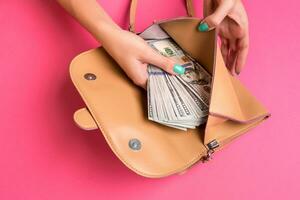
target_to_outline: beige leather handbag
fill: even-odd
[[[116,156],[129,168],[142,176],[156,178],[183,172],[199,161],[209,160],[212,154],[242,134],[261,123],[269,116],[268,112],[242,84],[236,77],[231,76],[224,64],[216,39],[216,29],[208,32],[200,32],[196,29],[201,20],[194,17],[191,0],[186,0],[189,17],[173,19],[155,23],[145,30],[150,34],[153,26],[158,26],[162,29],[184,50],[206,68],[213,78],[208,121],[205,126],[185,132],[157,124],[147,119],[146,92],[134,85],[123,72],[115,61],[100,47],[83,53],[74,58],[70,66],[71,79],[86,104],[86,108],[82,108],[75,112],[74,119],[77,125],[85,130],[92,130],[99,129]],[[130,12],[130,30],[134,32],[135,12],[137,0],[132,0]]]

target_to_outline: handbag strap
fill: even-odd
[[[135,33],[135,29],[136,13],[138,0],[131,0],[130,11],[130,18],[129,31],[133,32],[134,33]],[[193,0],[185,0],[186,4],[187,13],[189,17],[194,17],[195,15],[194,11]]]

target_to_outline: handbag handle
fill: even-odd
[[[135,32],[135,28],[136,14],[137,4],[138,0],[131,0],[130,11],[130,18],[129,31],[133,32],[134,34]],[[193,4],[193,0],[185,0],[186,4],[187,13],[189,17],[193,17],[195,16]]]

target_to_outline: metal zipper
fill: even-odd
[[[219,144],[217,140],[213,140],[207,144],[207,152],[206,154],[202,159],[203,162],[207,162],[211,160],[212,159],[212,155],[215,151],[215,149],[219,147]]]

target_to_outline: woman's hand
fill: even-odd
[[[180,74],[184,74],[184,68],[176,63],[171,59],[161,55],[151,48],[143,39],[136,35],[128,31],[118,29],[111,32],[109,37],[102,41],[103,46],[106,50],[117,62],[130,79],[137,85],[142,87],[146,90],[147,78],[148,78],[147,67],[148,64],[152,64],[156,66],[173,75]]]
[[[199,27],[199,31],[206,31],[213,27],[217,27],[218,29],[222,44],[221,47],[221,51],[226,65],[232,74],[239,74],[246,61],[246,59],[248,52],[249,41],[248,24],[248,18],[245,10],[241,0],[204,0],[204,14],[205,18]]]
[[[148,79],[147,66],[148,64],[152,64],[166,71],[171,74],[183,74],[185,69],[168,58],[161,55],[156,52],[150,47],[147,44],[142,38],[130,32],[122,30],[106,13],[96,0],[56,0],[73,16],[100,42],[106,50],[118,63],[128,76],[128,77],[132,79],[134,83],[146,89],[147,77]]]

